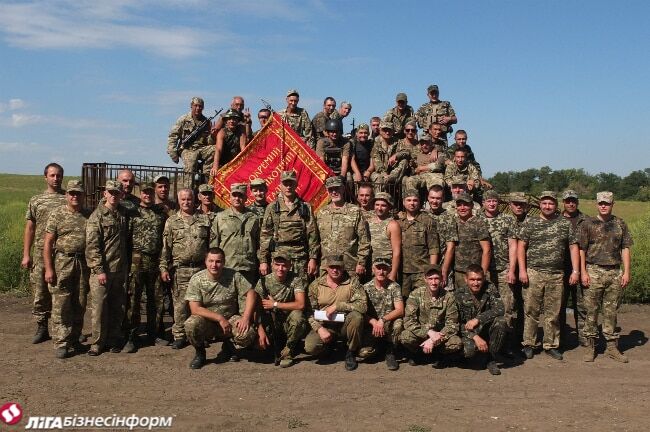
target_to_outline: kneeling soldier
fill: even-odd
[[[396,360],[394,350],[399,340],[399,336],[403,328],[404,305],[399,284],[389,279],[388,275],[391,270],[391,260],[384,258],[376,258],[373,263],[373,270],[374,278],[363,286],[368,298],[368,311],[366,317],[367,324],[364,328],[363,339],[363,345],[358,356],[364,359],[374,356],[376,346],[379,341],[384,340],[387,345],[385,361],[389,370],[397,370],[399,366]]]
[[[500,370],[495,360],[503,344],[506,334],[506,322],[504,316],[504,306],[496,287],[486,280],[484,272],[480,265],[473,264],[468,266],[465,275],[465,286],[459,286],[455,293],[459,311],[459,320],[465,358],[471,358],[480,353],[487,354],[487,369],[493,375],[501,375]]]
[[[361,344],[364,316],[367,309],[367,297],[356,276],[351,276],[345,271],[343,257],[339,255],[334,255],[326,259],[326,274],[313,281],[309,287],[309,299],[312,312],[324,312],[326,319],[320,320],[313,315],[308,319],[312,329],[305,340],[305,350],[307,354],[317,356],[325,351],[327,345],[335,342],[337,337],[343,337],[347,342],[348,349],[345,358],[345,368],[350,371],[357,368],[357,362],[355,356]],[[344,314],[344,321],[335,321],[338,314]]]
[[[255,290],[261,297],[262,308],[270,313],[272,320],[272,330],[274,349],[277,353],[280,347],[277,342],[282,338],[286,338],[286,344],[279,354],[279,366],[285,368],[296,364],[294,359],[297,354],[297,346],[301,339],[307,332],[307,322],[304,316],[303,311],[305,304],[307,281],[291,270],[291,260],[281,252],[274,252],[272,260],[272,273],[262,277],[256,285]]]
[[[443,367],[441,355],[457,352],[461,349],[462,343],[458,333],[459,326],[458,319],[458,308],[453,294],[441,288],[442,275],[439,266],[434,265],[425,274],[426,286],[420,287],[411,292],[406,303],[404,323],[404,330],[400,335],[400,342],[411,354],[409,358],[409,365],[416,365],[419,359],[424,355],[436,354],[432,367],[437,368]]]
[[[197,370],[206,364],[206,344],[213,340],[222,341],[224,345],[224,351],[236,355],[236,349],[250,347],[256,340],[256,330],[252,322],[257,296],[248,282],[241,274],[231,269],[225,268],[226,258],[224,252],[219,248],[210,248],[207,253],[205,259],[206,268],[193,275],[189,282],[184,300],[188,301],[191,315],[183,324],[189,341],[195,348],[196,354],[189,367]],[[260,345],[264,345],[268,342],[264,332],[260,337]]]

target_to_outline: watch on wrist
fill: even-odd
[[[274,301],[273,306],[274,309],[277,309],[278,305],[278,302],[276,301]]]

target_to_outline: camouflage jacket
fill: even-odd
[[[91,213],[90,210],[83,208],[79,212],[71,210],[67,205],[61,205],[52,211],[49,215],[45,229],[46,233],[54,234],[55,240],[54,249],[58,252],[69,254],[75,253],[80,254],[84,254],[86,247],[86,223]]]
[[[396,138],[404,138],[404,132],[403,130],[406,124],[410,121],[415,120],[413,108],[409,105],[406,105],[404,112],[400,114],[399,110],[396,106],[388,110],[383,116],[383,120],[392,124],[394,129]]]
[[[368,298],[367,318],[371,318],[378,319],[383,317],[394,310],[395,310],[395,303],[403,303],[400,285],[395,282],[390,281],[387,287],[379,290],[375,285],[374,279],[373,279],[363,285],[363,286]]]
[[[586,252],[586,263],[607,266],[621,265],[621,250],[632,247],[633,241],[626,223],[621,219],[613,215],[606,223],[597,217],[589,219],[582,224],[580,231],[580,247]]]
[[[168,138],[167,152],[172,158],[180,156],[176,151],[176,142],[185,138],[204,121],[206,120],[206,117],[202,115],[196,119],[193,118],[191,112],[179,117],[171,129]],[[209,124],[188,148],[192,149],[196,149],[207,146],[212,146],[215,144],[214,139],[211,133],[211,128]]]
[[[471,148],[467,143],[464,147],[467,151],[466,156],[466,161],[474,165],[477,169],[480,175],[481,171],[480,164],[476,160],[475,155]],[[448,147],[446,152],[447,158],[452,161],[454,160],[454,154],[459,145],[455,143]]]
[[[430,293],[428,287],[424,286],[416,289],[411,293],[406,301],[404,323],[404,328],[421,338],[427,338],[427,332],[430,330],[441,332],[443,336],[443,342],[446,342],[450,337],[458,334],[459,328],[459,314],[457,305],[453,294],[440,288],[437,298],[433,298]]]
[[[370,253],[370,237],[368,225],[358,207],[346,202],[342,207],[336,207],[330,204],[322,208],[318,215],[317,224],[321,242],[321,253],[323,258],[332,255],[343,255],[346,270],[353,273],[357,264],[365,267],[369,263]]]
[[[322,137],[325,130],[325,125],[328,120],[332,119],[336,120],[342,118],[337,110],[335,110],[328,116],[324,111],[320,111],[316,114],[314,116],[312,120],[312,129],[316,139]]]
[[[46,192],[33,196],[28,203],[25,219],[31,221],[35,224],[34,245],[35,251],[42,251],[44,243],[44,236],[45,228],[50,212],[54,209],[62,205],[66,205],[66,200],[64,191],[60,191],[54,193]]]
[[[463,176],[469,181],[473,181],[476,188],[480,186],[481,173],[480,172],[475,165],[467,161],[463,167],[458,167],[454,162],[446,166],[444,174],[444,180],[448,185],[452,183],[451,182],[453,177],[459,175]]]
[[[464,222],[459,218],[455,218],[457,225],[458,239],[458,243],[455,250],[454,267],[456,271],[464,272],[469,265],[474,264],[481,265],[482,255],[481,241],[490,241],[490,234],[486,221],[476,216],[471,216],[468,220]]]
[[[267,206],[261,226],[260,243],[258,257],[259,263],[270,263],[272,250],[281,250],[288,254],[290,259],[318,259],[320,250],[320,243],[316,221],[310,205],[296,197],[290,207],[286,205],[283,197],[279,196],[275,201]]]
[[[379,137],[374,141],[370,156],[373,164],[375,173],[388,173],[397,165],[389,166],[388,162],[391,156],[397,153],[397,147],[396,142],[393,141],[386,146],[384,144],[383,138]],[[406,152],[400,152],[401,155],[405,157],[411,154]]]
[[[251,287],[250,283],[239,273],[231,269],[224,268],[218,280],[212,281],[207,270],[202,270],[193,275],[190,279],[184,300],[198,302],[204,307],[214,312],[221,314],[224,318],[229,319],[234,315],[243,313],[245,309],[246,296]]]
[[[578,210],[576,215],[572,217],[568,217],[563,214],[560,215],[568,220],[572,225],[578,237],[578,241],[580,241],[580,237],[581,227],[584,222],[591,218]],[[570,274],[572,270],[572,265],[568,249],[565,254],[564,265],[565,273]]]
[[[418,273],[426,271],[431,265],[430,256],[439,254],[439,240],[435,223],[431,217],[424,212],[419,212],[413,220],[409,220],[406,214],[402,216],[399,220],[402,236],[402,271],[405,273]]]
[[[128,220],[125,209],[120,206],[114,212],[101,203],[89,217],[86,224],[86,249],[85,253],[88,266],[95,275],[103,273],[124,271],[128,262],[128,240],[130,233]]]
[[[449,101],[438,101],[434,103],[430,101],[422,105],[416,112],[415,117],[420,128],[428,131],[429,127],[431,123],[438,122],[440,117],[445,116],[456,116],[455,112]],[[443,126],[443,132],[448,133],[452,131],[451,126]]]
[[[349,141],[342,139],[337,143],[332,142],[332,139],[322,137],[318,139],[316,146],[316,153],[336,175],[340,175],[343,167],[343,158],[348,157],[347,163],[349,167],[351,153]]]
[[[218,213],[214,221],[213,230],[216,234],[216,238],[215,242],[217,246],[224,250],[226,258],[226,267],[241,271],[255,271],[258,267],[258,263],[256,254],[259,248],[260,224],[259,219],[252,211],[246,209],[240,213],[230,208]]]
[[[150,207],[140,206],[130,213],[130,219],[132,230],[132,237],[131,246],[134,251],[138,251],[146,254],[158,257],[162,248],[162,238],[165,222],[167,217],[162,206],[154,205]]]
[[[302,108],[296,108],[296,111],[292,113],[288,113],[286,109],[279,112],[280,117],[289,124],[292,129],[302,138],[305,143],[313,149],[315,148],[316,139],[312,128],[312,124],[307,111]]]
[[[484,211],[480,211],[479,216],[487,225],[489,231],[492,244],[491,253],[490,269],[499,272],[506,270],[509,266],[509,249],[508,240],[515,238],[515,218],[513,215],[500,213],[495,217],[490,218],[486,216]]]
[[[484,327],[489,327],[496,318],[504,315],[505,310],[497,288],[492,284],[486,281],[479,296],[475,296],[471,292],[468,287],[458,287],[454,293],[458,307],[459,313],[459,322],[461,334],[464,338],[471,338],[481,332]],[[479,325],[472,330],[465,329],[465,323],[475,318],[479,320]]]
[[[260,279],[257,283],[255,290],[261,298],[268,298],[269,295],[276,301],[282,303],[295,301],[295,293],[306,293],[307,285],[307,281],[294,272],[288,272],[287,276],[284,282],[279,280],[275,274],[270,273]]]
[[[308,321],[312,329],[316,331],[322,326],[321,322],[314,319],[313,312],[317,310],[322,310],[333,304],[336,304],[336,312],[341,313],[356,311],[364,315],[367,310],[367,296],[362,286],[356,276],[345,275],[343,280],[335,290],[331,288],[327,285],[327,273],[312,282],[309,286],[308,290],[309,304],[311,309]]]
[[[189,266],[202,266],[208,249],[216,245],[217,234],[206,215],[198,214],[195,213],[191,216],[185,216],[179,211],[174,215],[167,219],[163,232],[163,243],[160,260],[160,272],[173,270],[173,268]]]
[[[260,224],[262,223],[265,211],[268,205],[267,203],[264,203],[264,205],[260,205],[254,202],[254,203],[247,207],[247,208],[255,214],[260,220]]]
[[[526,267],[539,271],[555,272],[559,271],[562,272],[564,268],[564,258],[569,245],[578,243],[577,235],[571,223],[560,215],[556,215],[553,219],[547,220],[540,217],[527,218],[520,228],[518,238],[527,243],[526,258]]]

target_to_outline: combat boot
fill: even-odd
[[[48,329],[48,325],[47,321],[43,321],[45,322],[38,323],[36,332],[33,338],[32,343],[35,344],[41,343],[43,342],[51,339]]]
[[[137,347],[136,342],[134,338],[130,336],[127,341],[127,342],[124,347],[124,351],[127,353],[133,353],[137,352]]]
[[[582,358],[583,362],[594,362],[596,355],[596,351],[595,340],[592,338],[587,338],[586,341],[585,352]]]
[[[189,345],[188,340],[184,337],[180,338],[173,341],[172,346],[171,344],[172,349],[179,350],[184,348]]]
[[[189,366],[192,369],[199,369],[203,367],[206,363],[207,361],[206,355],[206,351],[204,347],[195,347],[195,352],[196,350],[195,356],[192,360]]]
[[[616,361],[623,363],[627,363],[629,362],[628,358],[624,354],[620,352],[617,346],[617,340],[613,341],[608,341],[607,346],[605,352],[606,355]]]
[[[385,360],[388,370],[393,371],[395,371],[399,369],[399,365],[396,359],[393,346],[392,345],[387,348],[387,349],[385,357]]]
[[[346,352],[345,359],[345,368],[347,371],[351,371],[355,370],[358,366],[358,365],[354,351],[349,350]]]
[[[60,347],[56,349],[55,354],[56,358],[60,359],[64,359],[68,357],[69,355],[69,349],[66,347]]]

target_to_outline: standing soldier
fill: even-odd
[[[295,272],[306,278],[308,274],[315,275],[318,270],[317,260],[319,255],[320,249],[318,233],[316,222],[310,206],[299,198],[296,193],[297,180],[295,171],[284,171],[281,175],[281,192],[275,201],[267,206],[262,223],[258,256],[260,264],[260,274],[265,275],[269,273],[269,265],[272,251],[280,251],[290,259]]]
[[[559,316],[562,300],[564,265],[564,257],[568,247],[573,270],[569,280],[570,285],[576,284],[579,278],[580,259],[577,236],[570,222],[557,214],[557,194],[551,191],[544,191],[539,195],[541,212],[539,217],[526,219],[518,234],[518,250],[519,278],[524,285],[528,284],[524,301],[525,316],[523,342],[525,356],[529,359],[534,355],[533,349],[538,346],[537,337],[540,313],[544,313],[544,331],[543,348],[548,355],[557,360],[562,360],[562,355],[559,349]]]
[[[457,225],[453,211],[447,210],[443,207],[444,190],[442,181],[438,181],[428,189],[427,202],[425,205],[426,213],[431,216],[436,225],[436,230],[439,236],[440,262],[442,277],[442,286],[449,291],[453,291],[454,287],[454,277],[452,265],[454,260],[455,250],[458,239]]]
[[[162,206],[165,212],[168,217],[174,214],[178,211],[178,203],[174,201],[169,198],[170,186],[170,181],[168,177],[164,175],[159,175],[154,177],[155,189],[155,204]]]
[[[350,143],[339,134],[340,124],[340,120],[328,120],[325,124],[325,136],[318,139],[316,146],[316,153],[323,161],[336,175],[340,175],[346,178],[350,167],[350,160],[351,156]]]
[[[356,198],[357,203],[365,219],[367,220],[375,216],[374,210],[374,206],[373,202],[374,196],[374,189],[371,183],[363,183],[358,186]]]
[[[324,99],[323,106],[323,110],[314,115],[312,122],[312,128],[317,139],[325,136],[325,125],[328,120],[333,119],[335,120],[340,118],[340,115],[336,109],[336,102],[334,98],[329,96]]]
[[[234,159],[244,148],[247,142],[247,137],[244,128],[240,127],[239,121],[241,120],[240,113],[230,108],[223,116],[225,123],[225,127],[220,130],[216,135],[216,142],[213,162],[211,165],[210,176],[215,177],[218,170]]]
[[[45,269],[45,280],[48,284],[52,297],[52,322],[56,357],[62,359],[68,357],[72,349],[79,348],[79,339],[81,335],[88,291],[89,272],[84,253],[86,246],[86,223],[90,213],[83,205],[84,186],[77,180],[70,180],[67,185],[66,199],[67,204],[56,208],[50,213],[45,230],[43,257]]]
[[[233,183],[230,188],[231,207],[217,214],[214,223],[213,229],[216,235],[215,245],[224,251],[226,255],[226,267],[240,272],[253,287],[257,281],[258,277],[258,264],[256,255],[259,248],[260,224],[259,218],[244,206],[247,195],[247,185],[243,183]]]
[[[584,222],[580,234],[582,281],[584,288],[584,300],[587,313],[584,329],[584,335],[587,340],[587,351],[583,357],[585,362],[593,362],[596,355],[596,341],[598,337],[598,318],[599,308],[602,312],[602,331],[607,344],[605,354],[616,361],[627,363],[629,359],[618,349],[617,314],[625,287],[629,284],[631,259],[630,249],[633,244],[632,238],[625,222],[612,214],[614,199],[612,192],[600,192],[596,195],[598,215]]]
[[[211,134],[211,124],[206,124],[195,139],[184,148],[179,144],[208,119],[203,115],[204,103],[203,99],[198,97],[192,97],[190,107],[190,112],[178,118],[176,122],[170,131],[168,139],[167,152],[174,163],[179,163],[179,156],[183,161],[183,169],[189,178],[186,178],[184,182],[186,187],[191,186],[195,174],[199,173],[207,178],[210,172],[214,156],[214,140]],[[201,170],[199,163],[203,164]]]
[[[298,107],[299,97],[298,90],[292,89],[287,92],[286,103],[287,101],[287,108],[279,112],[279,114],[284,122],[288,123],[291,128],[300,136],[305,143],[313,149],[315,149],[316,139],[313,130],[311,121],[307,112],[305,109]]]
[[[512,257],[507,277],[507,281],[512,286],[514,301],[514,317],[513,321],[514,335],[515,339],[518,343],[522,341],[524,324],[523,293],[522,283],[518,278],[519,273],[518,268],[518,258],[515,257],[514,265],[512,265]],[[528,199],[525,193],[521,192],[511,192],[509,199],[509,207],[514,219],[509,238],[513,239],[517,239],[518,232],[526,219],[528,214],[529,206]]]
[[[268,190],[267,183],[262,179],[258,178],[250,181],[250,188],[254,201],[248,208],[250,210],[260,219],[260,224],[261,224],[266,208],[268,204],[266,197]]]
[[[396,96],[396,106],[388,110],[384,115],[383,120],[391,124],[393,127],[395,134],[395,138],[400,139],[405,138],[404,127],[409,121],[414,120],[414,109],[408,104],[407,95],[404,93],[398,93]]]
[[[140,199],[133,194],[133,189],[136,184],[134,173],[129,169],[124,169],[119,171],[117,179],[122,184],[124,196],[122,198],[120,202],[127,210],[135,210],[140,204]]]
[[[172,327],[173,340],[172,349],[181,349],[188,345],[184,325],[189,313],[185,295],[190,278],[204,268],[204,259],[209,248],[215,244],[216,235],[209,219],[206,215],[196,213],[194,207],[194,192],[190,189],[181,189],[178,193],[178,201],[181,209],[166,221],[163,233],[163,243],[159,267],[162,281],[167,282],[172,282],[172,289],[174,313],[174,323]]]
[[[26,223],[24,232],[23,255],[21,266],[26,269],[30,269],[30,283],[34,297],[32,313],[36,319],[37,329],[32,341],[35,345],[50,339],[48,328],[48,320],[50,316],[52,307],[52,298],[44,278],[43,251],[45,227],[50,213],[53,209],[66,203],[64,192],[61,188],[64,171],[60,164],[50,163],[44,168],[44,176],[47,186],[46,192],[31,197],[28,205],[26,215]],[[34,249],[33,258],[31,253],[32,245]]]
[[[326,179],[326,187],[332,202],[320,211],[317,220],[317,224],[321,242],[321,252],[322,256],[343,255],[346,271],[357,276],[364,276],[370,257],[370,237],[367,223],[363,217],[360,208],[344,201],[345,190],[342,177],[337,176]],[[325,270],[324,263],[320,269]]]
[[[160,282],[159,263],[162,246],[162,235],[166,217],[163,207],[155,204],[155,183],[148,182],[141,185],[140,190],[140,205],[129,213],[132,233],[131,242],[131,264],[128,279],[125,327],[127,342],[124,348],[127,353],[135,353],[140,344],[137,333],[141,320],[140,308],[142,293],[146,295],[147,328],[148,342],[152,344],[164,344],[163,338],[157,338],[157,332],[162,324],[163,306],[163,294]]]
[[[391,195],[385,192],[379,192],[374,199],[374,217],[367,219],[370,236],[372,262],[379,258],[383,258],[391,262],[388,277],[393,282],[397,281],[398,271],[401,264],[401,229],[399,223],[392,217],[391,212],[394,206],[393,199]]]
[[[428,130],[431,123],[438,123],[443,125],[443,133],[442,137],[447,143],[447,135],[453,131],[451,125],[457,123],[457,118],[454,110],[449,101],[441,101],[439,98],[439,90],[437,85],[430,85],[427,89],[427,93],[430,101],[422,105],[417,111],[415,116],[421,129]]]
[[[86,229],[86,260],[91,273],[89,284],[90,288],[92,307],[92,344],[88,354],[92,356],[98,356],[107,347],[114,353],[120,353],[123,343],[122,330],[125,308],[125,280],[128,262],[127,257],[129,230],[126,210],[120,204],[123,191],[122,183],[110,180],[106,182],[103,200],[89,217]]]
[[[198,189],[198,195],[199,205],[197,209],[197,213],[207,215],[212,224],[217,215],[221,210],[214,202],[214,192],[212,188],[209,184],[201,184]]]

